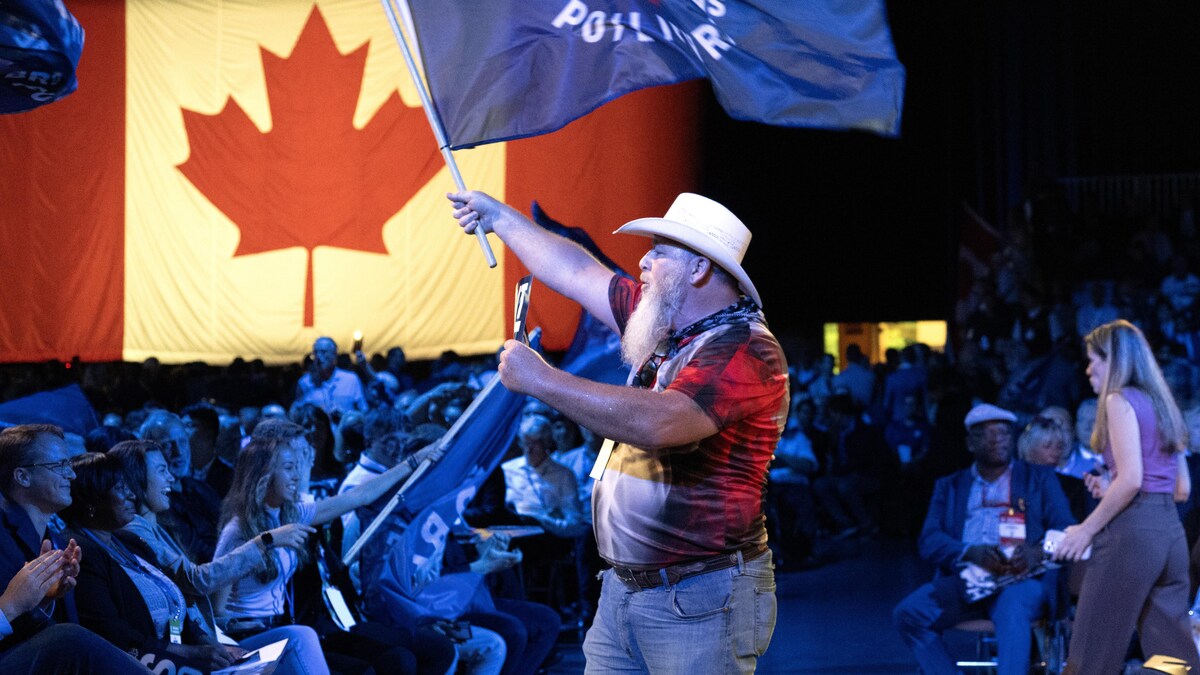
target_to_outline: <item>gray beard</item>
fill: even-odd
[[[628,321],[621,339],[621,361],[636,371],[657,351],[658,347],[670,334],[671,324],[680,307],[687,287],[684,273],[681,269],[678,275],[665,279],[647,289]]]

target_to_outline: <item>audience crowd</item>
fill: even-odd
[[[340,561],[394,489],[426,459],[439,459],[438,441],[495,373],[493,357],[462,358],[450,352],[430,363],[408,363],[400,347],[378,356],[340,353],[333,340],[322,337],[302,364],[279,368],[240,359],[225,367],[198,364],[48,362],[0,366],[0,401],[77,383],[103,421],[83,439],[49,425],[22,425],[0,432],[0,584],[0,671],[35,672],[53,665],[88,672],[143,672],[169,660],[177,672],[207,672],[229,666],[254,649],[287,638],[280,672],[536,673],[555,660],[555,643],[587,626],[596,598],[595,572],[601,567],[591,529],[589,472],[603,440],[535,400],[524,406],[514,446],[467,507],[463,518],[476,534],[451,538],[444,557],[416,570],[417,580],[483,578],[469,605],[447,614],[389,605],[376,560],[362,558],[346,569]],[[799,346],[790,350],[791,411],[769,475],[766,509],[771,545],[781,571],[810,568],[835,555],[852,555],[858,541],[883,536],[914,539],[927,530],[937,480],[969,469],[987,450],[964,428],[985,402],[999,409],[983,422],[1011,419],[1013,455],[1053,471],[1075,523],[1097,503],[1082,479],[1102,463],[1090,440],[1097,405],[1086,383],[1082,335],[1120,316],[1144,330],[1190,427],[1192,443],[1200,446],[1200,278],[1190,272],[1200,261],[1200,243],[1189,211],[1172,231],[1157,225],[1133,234],[1127,246],[1105,250],[1095,241],[1070,241],[1072,256],[1054,258],[1014,231],[958,303],[945,349],[910,343],[874,361],[855,343],[837,355]],[[1195,492],[1178,507],[1192,545],[1200,535],[1200,513]],[[925,626],[913,616],[922,589],[915,590],[896,616],[900,626]],[[1200,475],[1200,453],[1188,458],[1195,486]],[[964,559],[948,553],[930,561],[943,567]],[[1066,512],[1056,511],[1045,527],[1063,527]],[[80,649],[47,649],[66,640]]]
[[[103,421],[84,438],[49,424],[19,424],[0,431],[0,515],[8,524],[0,543],[0,672],[210,672],[238,664],[258,649],[284,642],[278,673],[538,673],[556,660],[554,649],[563,633],[576,638],[591,616],[598,559],[590,527],[590,484],[585,480],[598,448],[597,438],[534,400],[523,408],[511,455],[467,506],[468,525],[448,540],[444,555],[415,570],[416,585],[475,583],[466,603],[452,609],[420,593],[402,599],[385,586],[381,547],[345,568],[343,558],[397,487],[425,461],[442,459],[440,440],[494,374],[494,358],[461,359],[449,353],[434,363],[411,367],[399,348],[369,361],[363,353],[339,356],[333,340],[320,337],[302,367],[278,369],[240,361],[223,370],[197,364],[58,364],[6,369],[3,388],[9,397],[77,382]],[[87,652],[46,648],[51,640],[72,640]]]

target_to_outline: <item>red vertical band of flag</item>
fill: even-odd
[[[636,277],[639,258],[650,248],[647,238],[611,233],[621,225],[636,218],[663,215],[679,192],[696,190],[698,167],[698,131],[697,108],[701,85],[695,82],[636,91],[603,107],[552,134],[508,142],[506,200],[527,215],[535,199],[551,217],[568,226],[583,228],[617,264]],[[541,342],[548,350],[565,350],[569,345],[581,310],[577,304],[535,283],[527,325],[547,327]],[[511,287],[528,271],[507,251],[506,286]],[[505,316],[512,316],[513,296],[507,294]]]
[[[79,356],[86,360],[113,360],[121,357],[123,333],[124,237],[125,14],[123,2],[70,2],[70,9],[86,32],[85,49],[78,68],[79,90],[60,101],[29,112],[0,117],[0,165],[6,178],[0,181],[0,326],[0,361],[28,361]]]

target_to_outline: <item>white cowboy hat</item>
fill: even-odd
[[[732,212],[718,202],[693,193],[680,193],[663,218],[641,218],[625,224],[614,232],[619,233],[663,237],[688,247],[711,260],[738,280],[740,289],[761,308],[762,301],[755,287],[742,267],[741,262],[751,240],[751,232]]]

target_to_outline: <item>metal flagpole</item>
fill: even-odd
[[[419,94],[430,125],[434,133],[445,162],[459,191],[465,191],[466,187],[446,138],[442,124],[435,111],[423,78],[415,62],[397,17],[398,7],[394,7],[391,0],[381,0],[394,36],[403,54],[407,66]],[[497,266],[497,260],[482,228],[476,228],[475,235],[491,269]],[[398,3],[406,0],[394,0]]]

